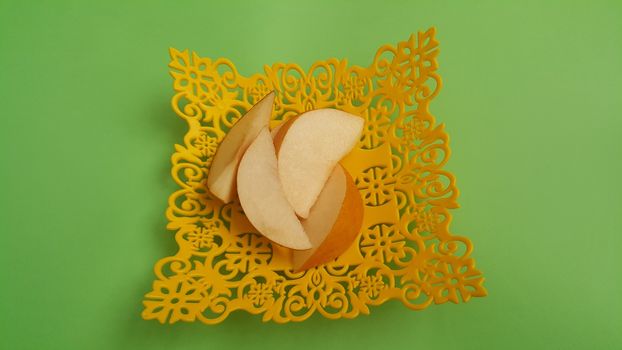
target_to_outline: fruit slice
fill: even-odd
[[[247,149],[240,162],[237,174],[237,189],[240,202],[247,217],[256,229],[269,239],[283,246],[294,249],[310,249],[312,246],[304,230],[293,209],[285,197],[282,189],[277,170],[277,161],[273,141],[267,127],[261,130],[257,137]]]
[[[279,131],[283,126],[286,123],[282,123],[278,125],[277,126],[270,130],[271,136],[274,139],[277,135]]]
[[[338,161],[342,159],[355,145],[359,138],[364,122],[362,118],[345,112],[333,109],[319,109],[304,113],[290,120],[280,128],[274,140],[278,161],[278,171],[285,195],[297,214],[303,218],[307,218],[312,207]]]
[[[296,271],[305,270],[334,259],[346,251],[359,234],[363,218],[363,202],[351,176],[338,164],[334,169],[321,192],[315,204],[310,211],[308,219],[302,221],[302,225],[310,240],[313,248],[309,250],[299,251],[293,251],[293,266]]]
[[[238,121],[230,130],[222,141],[215,154],[208,175],[207,183],[210,191],[217,197],[226,203],[231,202],[235,195],[236,183],[236,173],[241,159],[244,153],[249,146],[255,139],[262,128],[268,126],[272,112],[275,95],[272,91],[256,104],[242,117]]]

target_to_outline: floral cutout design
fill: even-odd
[[[227,267],[231,270],[237,270],[245,273],[256,269],[258,266],[268,264],[272,254],[272,247],[270,241],[263,236],[253,233],[249,233],[236,236],[234,243],[228,248],[225,254],[225,258],[227,259]]]
[[[404,238],[397,233],[394,225],[390,224],[381,223],[373,226],[364,231],[359,242],[361,252],[366,258],[375,259],[381,262],[391,262],[402,258],[406,255],[403,249],[405,245]]]
[[[198,321],[209,324],[220,323],[237,310],[261,315],[262,320],[278,322],[303,321],[316,312],[329,319],[356,317],[371,312],[370,306],[379,305],[390,299],[398,299],[409,309],[420,310],[435,304],[464,302],[487,294],[482,273],[476,268],[471,241],[450,231],[451,209],[456,208],[458,192],[453,175],[443,169],[450,155],[448,135],[430,112],[430,104],[441,88],[441,79],[437,72],[439,47],[432,28],[397,44],[380,46],[369,67],[349,65],[347,60],[334,58],[315,62],[307,71],[295,64],[277,63],[265,66],[262,73],[243,77],[230,60],[204,58],[187,51],[170,50],[174,94],[172,98],[173,111],[188,124],[188,131],[172,156],[172,176],[178,187],[169,197],[166,215],[169,229],[174,231],[179,250],[176,254],[159,260],[154,267],[156,279],[144,300],[143,318],[168,323]],[[366,123],[358,145],[343,163],[355,180],[365,205],[364,227],[352,248],[355,252],[306,271],[295,272],[290,269],[288,251],[264,238],[249,224],[238,204],[224,204],[210,196],[205,183],[214,152],[227,132],[246,111],[272,90],[276,92],[272,127],[302,112],[316,108],[338,108],[365,118]]]
[[[386,167],[374,166],[366,170],[355,180],[356,184],[362,195],[365,205],[374,206],[381,206],[390,201],[393,196],[392,186],[394,182],[392,179],[391,175]]]
[[[186,321],[193,321],[196,317],[199,305],[203,298],[198,289],[194,284],[192,279],[186,279],[182,277],[156,281],[152,292],[148,293],[144,302],[145,308],[151,314],[162,323],[168,319],[171,324],[179,320]]]

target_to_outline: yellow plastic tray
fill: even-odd
[[[278,63],[264,67],[264,72],[247,77],[240,75],[231,61],[223,58],[212,60],[187,51],[170,50],[171,60],[169,65],[174,82],[173,110],[189,124],[182,145],[176,145],[172,160],[172,177],[179,187],[169,198],[167,211],[168,229],[175,231],[178,253],[156,262],[153,289],[145,295],[143,318],[172,323],[198,320],[210,324],[222,322],[233,311],[240,310],[262,315],[262,321],[303,321],[316,312],[328,318],[353,318],[390,299],[397,299],[410,309],[424,309],[433,303],[458,302],[486,295],[482,275],[471,256],[472,244],[467,238],[449,233],[450,209],[458,207],[454,175],[442,169],[449,157],[448,135],[430,112],[429,105],[441,88],[441,80],[437,72],[438,43],[432,28],[394,46],[384,45],[376,53],[369,67],[349,65],[347,60],[334,58],[316,62],[306,71],[296,64]],[[273,126],[307,110],[322,108],[336,108],[365,117],[366,124],[358,147],[342,162],[355,180],[365,204],[364,224],[358,239],[347,252],[333,262],[299,273],[290,271],[288,251],[259,235],[245,217],[238,203],[225,205],[210,196],[205,183],[213,155],[223,137],[240,116],[272,89],[277,93]]]

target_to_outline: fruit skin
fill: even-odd
[[[304,218],[308,217],[310,209],[315,202],[325,183],[338,161],[348,154],[359,140],[364,123],[363,118],[335,109],[320,109],[306,112],[288,120],[276,133],[274,139],[278,162],[278,170],[284,190],[286,196],[299,217]]]
[[[287,200],[283,192],[278,175],[276,155],[271,135],[266,126],[260,132],[246,151],[240,162],[237,174],[237,182],[238,196],[243,210],[251,224],[263,235],[277,244],[293,249],[310,249],[312,246],[304,230],[293,209]]]
[[[345,192],[338,215],[329,232],[321,242],[314,250],[304,251],[294,251],[292,257],[293,267],[295,271],[302,271],[330,261],[336,258],[345,252],[352,244],[358,236],[363,222],[363,215],[364,211],[363,202],[359,192],[350,174],[338,164],[335,171],[341,170],[345,179]],[[308,219],[302,221],[303,226],[313,242],[313,233],[309,231],[307,223],[318,218],[313,217],[318,212],[312,208]],[[323,191],[318,198],[317,204],[323,201],[323,196],[332,195]],[[326,189],[329,185],[327,181]]]
[[[274,92],[270,92],[234,124],[220,144],[214,156],[208,175],[207,184],[211,193],[225,203],[231,202],[235,198],[236,190],[236,177],[237,171],[240,161],[246,150],[263,128],[268,126],[272,112],[275,96]]]

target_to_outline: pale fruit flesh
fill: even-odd
[[[274,139],[278,133],[281,128],[284,124],[283,123],[276,126],[270,131],[271,135],[272,138]]]
[[[269,239],[280,245],[293,249],[310,249],[312,246],[304,230],[293,209],[287,200],[283,192],[277,170],[277,161],[273,141],[267,127],[261,130],[256,138],[248,148],[240,161],[237,177],[237,186],[238,196],[244,212],[249,220],[258,231]]]
[[[307,218],[312,207],[338,161],[348,154],[356,144],[360,136],[364,123],[362,118],[345,112],[333,109],[319,109],[304,113],[292,119],[282,126],[276,135],[274,140],[277,151],[278,165],[278,171],[285,195],[299,217]]]
[[[351,176],[338,164],[334,169],[321,192],[315,204],[311,209],[308,218],[302,221],[303,227],[313,246],[311,250],[294,251],[292,257],[293,268],[297,271],[305,270],[330,261],[334,259],[346,251],[357,237],[361,227],[363,218],[363,202]]]
[[[225,203],[231,202],[235,196],[236,190],[236,176],[239,164],[246,150],[255,139],[261,130],[268,125],[272,112],[275,95],[272,91],[256,104],[243,116],[233,126],[222,141],[215,154],[208,174],[207,184],[210,192]]]

